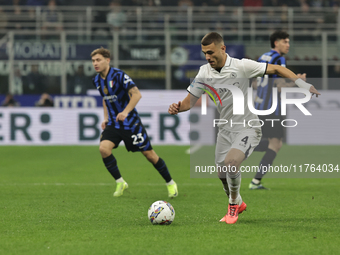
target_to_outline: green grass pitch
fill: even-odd
[[[336,178],[320,179],[266,178],[263,183],[272,190],[251,191],[247,189],[250,179],[242,179],[241,195],[248,206],[247,211],[240,215],[237,223],[233,225],[218,222],[227,211],[227,200],[218,179],[200,179],[190,178],[189,165],[190,156],[184,153],[188,146],[155,146],[155,151],[165,160],[179,188],[179,196],[168,201],[174,206],[176,213],[175,221],[169,226],[153,226],[147,219],[147,208],[156,200],[168,200],[166,187],[158,173],[140,153],[127,153],[123,146],[113,151],[124,179],[129,183],[129,188],[122,197],[116,198],[112,196],[115,186],[113,179],[104,167],[97,146],[1,146],[0,151],[0,254],[152,254],[340,254],[340,212],[339,193],[340,179]],[[312,160],[321,163],[340,163],[338,154],[340,146],[290,146],[284,145],[275,162],[276,164],[289,162],[306,163]],[[263,154],[254,152],[244,164],[257,165]]]

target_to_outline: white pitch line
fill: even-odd
[[[113,183],[0,183],[0,186],[111,186],[116,185]],[[166,184],[162,183],[131,183],[132,186],[163,186]],[[207,186],[211,186],[219,184],[220,183],[180,183],[179,185],[183,186],[200,185]]]
[[[0,183],[0,186],[113,186],[116,184],[114,183]],[[199,183],[178,183],[179,186],[211,186],[220,185],[220,183],[219,182],[211,183],[201,183],[197,182]],[[162,183],[131,183],[131,186],[163,186],[166,184]],[[318,185],[337,186],[340,184],[338,183],[331,183],[313,182],[309,182],[311,183],[306,183],[304,184],[313,185]],[[275,186],[281,186],[288,185],[291,183],[287,182],[281,182],[279,183],[275,183]]]
[[[189,148],[184,152],[187,154],[193,154],[197,151],[202,148],[202,145],[193,145],[193,146]]]

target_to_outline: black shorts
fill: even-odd
[[[273,114],[269,115],[260,116],[262,115],[257,116],[264,122],[264,125],[261,127],[262,131],[262,138],[275,138],[282,139],[284,136],[284,131],[281,122],[283,119],[281,115],[276,115]],[[271,121],[268,119],[275,119],[275,121]],[[276,120],[280,119],[279,120],[279,121]],[[267,118],[267,122],[266,120]]]
[[[115,148],[117,148],[119,144],[122,140],[124,141],[126,149],[133,152],[140,151],[145,151],[152,150],[152,147],[149,138],[145,129],[143,125],[141,123],[139,126],[135,128],[134,132],[131,131],[133,130],[116,129],[115,127],[107,125],[101,135],[100,141],[107,140],[112,141],[115,145],[114,149]]]

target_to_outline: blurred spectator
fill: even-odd
[[[21,7],[18,5],[14,5],[14,9],[13,16],[11,19],[12,22],[10,23],[14,23],[14,28],[17,29],[22,29],[21,20],[22,20],[21,18],[22,14]],[[11,29],[13,26],[12,24]]]
[[[225,0],[224,3],[224,5],[229,6],[242,6],[243,2],[243,0]]]
[[[340,72],[340,63],[338,62],[333,66],[329,66],[328,69],[328,89],[333,90],[339,90]]]
[[[107,15],[107,23],[111,25],[114,30],[120,30],[123,26],[126,21],[126,14],[121,10],[121,6],[120,2],[116,0],[117,1],[112,1],[109,6],[111,10]]]
[[[69,1],[64,1],[65,3],[63,4],[66,4],[70,6],[94,6],[96,1],[97,0],[67,0]],[[59,2],[58,0],[58,5],[62,5]],[[104,5],[107,6],[107,3]]]
[[[320,0],[303,0],[300,2],[303,2],[307,4],[309,4],[307,5],[311,7],[320,8],[328,5],[325,3],[330,1]]]
[[[178,0],[161,0],[161,6],[178,6]]]
[[[262,0],[244,0],[243,2],[243,6],[246,7],[261,7],[263,4]]]
[[[315,39],[313,35],[310,31],[312,30],[315,31],[316,26],[316,22],[320,22],[315,18],[317,17],[311,17],[310,12],[309,14],[310,9],[309,5],[305,2],[301,2],[301,12],[296,18],[294,22],[295,26],[296,29],[300,29],[300,33],[298,34],[303,34],[304,36],[300,38],[299,39],[299,40],[312,41]]]
[[[337,22],[339,10],[339,5],[340,4],[336,3],[332,6],[332,11],[330,12],[326,12],[324,13],[324,17],[323,22],[326,24],[333,24],[335,27]]]
[[[215,24],[213,28],[213,30],[215,30],[218,32],[223,32],[223,30],[228,30],[232,29],[228,26],[228,18],[230,18],[230,13],[229,16],[226,12],[226,6],[225,6],[221,4],[221,5],[218,6],[218,11],[217,13],[213,15],[212,19]]]
[[[329,73],[329,77],[336,78],[340,78],[340,63],[337,63],[337,64],[333,66],[333,67]],[[337,86],[339,84],[338,82]],[[339,90],[339,87],[338,88]]]
[[[79,65],[77,70],[75,74],[76,75],[69,76],[68,79],[67,94],[86,94],[86,93],[88,89],[92,89],[94,88],[92,82],[92,80],[88,78],[90,77],[85,76],[84,71],[84,67],[83,65]]]
[[[38,102],[36,102],[36,106],[39,107],[52,107],[54,106],[54,102],[52,97],[48,94],[47,93],[43,93],[40,98]]]
[[[7,15],[5,11],[4,12],[3,8],[0,7],[0,29],[6,29],[7,27],[8,22],[7,19]]]
[[[14,71],[14,75],[13,80],[10,87],[10,93],[12,94],[16,94],[20,95],[23,94],[23,80],[20,71],[20,69],[16,68]]]
[[[223,4],[222,0],[209,0],[208,3],[208,5],[212,7],[216,7],[222,5],[223,5]]]
[[[180,10],[182,10],[186,11],[188,7],[193,6],[194,6],[193,2],[190,0],[179,0],[178,3],[179,8],[180,6]],[[212,0],[214,1],[216,0]]]
[[[26,0],[26,5],[29,6],[43,6],[47,4],[47,0]]]
[[[281,18],[273,9],[269,9],[271,10],[268,10],[266,14],[262,16],[262,23],[268,23],[269,25],[278,24],[281,22]]]
[[[62,13],[56,10],[56,0],[49,0],[48,4],[47,9],[44,9],[42,15],[42,20],[43,22],[42,29],[48,30],[52,29],[53,30],[62,30]]]
[[[2,107],[16,107],[21,105],[14,99],[13,95],[8,93],[5,98],[3,102],[1,104]]]
[[[108,6],[110,1],[108,0],[96,0],[95,2],[95,6]]]
[[[0,5],[24,5],[26,4],[26,0],[0,0]]]
[[[32,65],[31,67],[31,71],[27,76],[27,80],[28,86],[25,86],[24,94],[40,94],[46,91],[45,84],[45,77],[39,73],[39,69],[38,65]]]

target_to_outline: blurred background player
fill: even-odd
[[[95,50],[91,53],[92,63],[97,74],[93,81],[96,88],[103,98],[104,120],[101,126],[103,130],[100,141],[100,152],[104,163],[107,169],[117,182],[116,189],[113,195],[116,197],[123,195],[123,191],[128,188],[128,185],[122,177],[118,168],[116,159],[112,153],[112,149],[116,148],[123,139],[127,150],[133,152],[140,151],[153,165],[159,172],[166,182],[169,197],[176,197],[178,194],[177,186],[171,177],[165,162],[153,150],[148,136],[135,107],[142,95],[130,77],[121,70],[110,67],[110,51],[104,48],[100,48]]]
[[[257,88],[257,94],[255,100],[255,108],[259,110],[269,110],[272,106],[272,87],[278,87],[278,97],[276,110],[271,115],[258,115],[259,119],[263,120],[264,125],[262,127],[262,139],[259,145],[255,149],[254,151],[266,152],[259,165],[258,171],[249,185],[249,189],[267,189],[260,183],[266,172],[261,166],[266,166],[266,168],[272,165],[275,158],[278,152],[282,146],[282,142],[284,134],[283,126],[280,124],[283,119],[281,113],[281,95],[280,97],[281,87],[288,86],[295,86],[295,84],[281,78],[276,74],[271,75],[266,75],[262,78],[257,78],[256,86]],[[258,62],[279,65],[286,67],[286,61],[284,55],[288,53],[290,48],[289,39],[289,34],[284,31],[275,31],[270,37],[271,51],[264,53],[258,60]],[[300,78],[306,81],[306,74],[296,74]],[[273,128],[271,121],[265,121],[265,119],[278,119],[281,121],[273,121]]]

